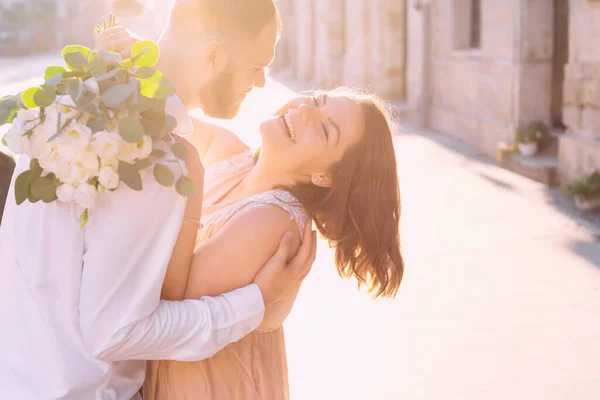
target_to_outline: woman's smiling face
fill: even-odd
[[[284,116],[277,115],[261,124],[260,131],[262,138],[261,158],[263,163],[267,163],[270,168],[275,168],[291,176],[298,181],[308,181],[315,177],[323,177],[321,184],[325,186],[326,178],[334,164],[341,160],[346,150],[359,142],[363,134],[364,120],[360,105],[352,98],[342,94],[322,92],[318,92],[311,96],[301,96],[291,101],[290,104],[301,104],[297,107],[287,109]]]

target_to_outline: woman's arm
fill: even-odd
[[[219,295],[233,289],[247,285],[252,282],[258,272],[266,262],[277,250],[281,237],[288,231],[295,233],[290,258],[294,255],[300,246],[301,238],[298,226],[286,211],[274,205],[260,205],[248,209],[239,213],[220,230],[218,234],[202,243],[195,251],[185,294],[185,298],[198,298],[204,296]]]
[[[196,195],[187,199],[184,217],[168,266],[161,292],[161,299],[175,301],[183,299],[191,262],[195,247],[200,222],[202,207],[202,200],[204,177],[204,168],[194,147],[183,139],[176,137],[176,141],[185,144],[188,150],[188,156],[186,161],[186,165],[188,172],[187,176],[195,182],[196,188]]]

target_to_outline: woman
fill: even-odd
[[[399,231],[400,202],[394,149],[389,119],[383,103],[375,96],[339,89],[298,98],[287,104],[279,114],[261,124],[262,149],[254,155],[233,133],[195,120],[194,139],[206,170],[202,221],[204,225],[196,238],[196,231],[182,229],[165,279],[163,297],[167,299],[196,298],[207,295],[212,296],[249,284],[257,272],[276,250],[282,235],[287,231],[294,231],[294,245],[298,248],[304,225],[313,220],[319,231],[335,250],[335,264],[342,277],[354,277],[377,297],[393,297],[399,288],[404,268],[400,252]],[[286,358],[282,324],[292,307],[297,291],[266,310],[262,325],[258,330],[206,360],[198,362],[149,361],[144,394],[145,400],[164,399],[289,399]]]

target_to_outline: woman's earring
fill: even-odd
[[[316,183],[314,184],[318,183],[319,179],[317,177],[313,177],[312,179],[313,183]]]

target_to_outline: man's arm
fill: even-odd
[[[176,193],[174,188],[163,188],[147,173],[144,180],[144,190],[140,193],[121,186],[118,191],[100,197],[85,228],[85,244],[80,301],[80,325],[84,340],[96,357],[111,361],[157,359],[197,360],[208,357],[231,342],[236,341],[259,326],[264,312],[263,298],[257,285],[250,285],[219,297],[179,302],[160,301],[161,285],[182,220],[185,200]]]

